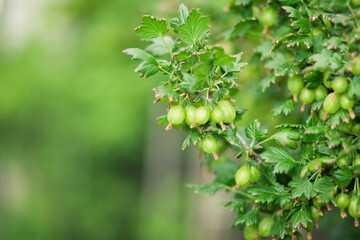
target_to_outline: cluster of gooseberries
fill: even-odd
[[[168,112],[167,119],[169,123],[165,129],[170,130],[174,126],[181,125],[184,121],[192,129],[197,127],[202,134],[204,126],[209,122],[212,122],[219,125],[224,132],[228,126],[225,124],[229,124],[232,129],[235,129],[234,121],[236,116],[236,112],[234,108],[231,103],[227,100],[220,100],[216,105],[212,106],[208,105],[196,107],[191,104],[185,107],[179,104],[171,107]],[[205,135],[202,139],[201,146],[203,151],[214,156],[215,160],[219,159],[216,153],[217,149],[217,144],[216,139],[209,135]]]
[[[264,217],[260,222],[259,225],[254,225],[246,227],[245,227],[244,231],[244,235],[246,240],[259,240],[261,236],[262,237],[269,237],[272,233],[272,228],[275,223],[275,220],[270,216],[266,216],[268,217]],[[298,232],[295,233],[298,234],[293,236],[295,236],[299,235],[301,238],[301,234]]]
[[[352,196],[350,200],[349,196],[343,191],[336,196],[336,201],[333,202],[335,206],[337,206],[340,210],[340,214],[343,219],[347,216],[345,209],[348,208],[349,214],[355,219],[354,223],[357,228],[359,224],[358,218],[360,217],[360,207],[359,209],[360,204],[359,200],[360,196],[355,192],[348,195]],[[320,170],[323,164],[334,164],[336,161],[331,161],[325,157],[315,159],[310,162],[301,170],[300,177],[304,177],[308,171],[312,172]],[[331,208],[329,204],[325,204],[321,203],[318,199],[314,198],[312,202],[311,211],[312,218],[316,221],[319,221],[323,215],[323,210],[322,208],[326,206],[325,211],[329,211]],[[350,164],[346,157],[341,157],[336,162],[337,167],[341,168],[348,167]],[[360,154],[357,154],[356,157],[351,164],[351,168],[360,165]],[[359,183],[357,178],[355,185],[355,190],[359,192]],[[315,225],[318,229],[318,224],[319,223],[315,222]],[[335,191],[334,195],[337,193]],[[359,202],[359,206],[357,205]]]
[[[260,173],[257,167],[244,165],[245,166],[240,167],[236,173],[235,177],[235,181],[236,185],[232,188],[235,190],[241,186],[241,187],[246,185],[250,182],[251,183],[256,183],[258,180],[260,176]]]
[[[308,164],[304,166],[300,173],[300,177],[304,177],[305,175],[308,171],[310,172],[317,171],[321,168],[323,164],[331,164],[335,163],[335,161],[326,157],[319,157],[321,158],[317,158],[309,162]],[[347,158],[346,157],[342,157],[338,159],[337,158],[336,163],[337,167],[341,168],[348,167],[350,164]],[[360,165],[360,154],[356,154],[356,156],[354,160],[352,161],[351,166],[353,167],[359,165]]]
[[[326,120],[329,116],[329,114],[334,114],[341,108],[348,111],[350,119],[355,119],[355,114],[353,110],[355,103],[354,99],[349,96],[347,92],[348,88],[348,79],[343,76],[339,76],[333,79],[332,81],[328,80],[328,74],[325,74],[322,84],[315,89],[311,89],[304,87],[304,83],[302,78],[298,75],[291,76],[288,80],[288,88],[293,95],[293,98],[296,103],[299,99],[303,103],[301,107],[302,113],[305,109],[305,106],[314,102],[314,100],[319,101],[324,100],[323,106],[320,110],[319,114],[322,120]],[[356,75],[360,75],[360,58],[358,57],[353,60],[352,69],[352,74],[356,76]],[[353,123],[348,121],[348,125],[347,128],[356,134],[360,133],[360,125],[358,124],[353,125]]]
[[[360,186],[358,182],[355,182],[357,188],[351,194],[346,194],[347,189],[343,189],[338,194],[337,189],[333,194],[333,204],[340,209],[340,214],[343,219],[347,216],[345,209],[347,209],[350,216],[354,218],[354,224],[357,228],[359,225],[360,211],[360,197],[357,193]],[[326,204],[322,202],[316,197],[309,200],[305,197],[301,197],[300,200],[305,202],[310,201],[311,203],[310,210],[313,221],[310,221],[304,228],[307,232],[307,239],[313,239],[310,232],[314,226],[319,229],[319,224],[318,222],[323,216],[327,212],[331,210],[331,205],[328,203]],[[274,217],[267,216],[262,219],[258,225],[245,226],[244,235],[246,240],[258,240],[262,237],[269,237],[272,233],[272,229],[275,223]],[[244,186],[249,183],[253,183],[257,182],[259,175],[258,169],[253,166],[249,167],[245,165],[243,166],[237,171],[235,179],[237,185],[232,189],[236,189],[241,186]],[[320,170],[323,164],[334,164],[335,162],[329,162],[328,159],[323,157],[315,159],[308,163],[302,170],[299,177],[303,177],[309,170],[311,172]],[[285,211],[290,211],[293,205],[295,205],[297,200],[293,199],[284,205],[277,213],[278,215],[282,216]],[[285,239],[292,240],[303,240],[302,236],[299,231],[295,231],[286,236]],[[336,161],[336,164],[340,169],[350,165],[345,157]],[[360,164],[360,154],[357,154],[351,165],[353,167]]]
[[[334,203],[340,210],[341,217],[344,218],[346,217],[345,209],[347,208],[349,213],[355,220],[355,226],[359,226],[360,210],[358,204],[360,204],[360,196],[354,193],[350,193],[351,199],[346,193],[342,192],[336,196],[336,200]],[[245,227],[244,231],[244,235],[246,240],[258,240],[262,237],[269,237],[272,233],[272,229],[275,223],[275,221],[271,216],[267,216],[262,219],[258,225],[254,225]],[[330,204],[324,204],[320,202],[317,198],[313,198],[312,201],[313,205],[310,207],[312,219],[316,222],[310,221],[304,229],[307,231],[307,238],[312,239],[310,231],[314,228],[313,227],[319,228],[318,221],[323,217],[324,213],[331,210]],[[296,231],[285,237],[285,239],[298,240],[303,240],[302,236],[299,231]],[[290,210],[295,201],[290,201],[282,207],[281,211],[278,212],[279,215],[282,215],[284,211]]]
[[[348,217],[345,211],[346,207],[347,208],[350,215],[350,216],[354,218],[354,224],[357,228],[359,226],[360,210],[359,205],[358,207],[360,196],[357,195],[357,193],[353,192],[348,195],[346,193],[342,192],[336,196],[334,203],[335,207],[336,205],[340,210],[340,214],[342,218]],[[311,206],[311,214],[312,218],[316,221],[315,225],[318,229],[318,222],[322,217],[324,213],[323,211],[327,211],[331,210],[330,204],[322,204],[318,199],[314,198],[312,202],[313,202],[313,206]]]
[[[198,22],[193,20],[200,14],[194,10],[191,16],[184,6],[179,11],[179,18],[171,23],[178,21],[179,25],[174,28],[175,33],[186,32],[187,27],[191,36],[195,28],[199,38],[191,42],[185,41],[187,37],[180,33],[176,40],[178,44],[172,49],[168,49],[171,56],[168,68],[163,68],[168,61],[155,58],[161,72],[171,75],[169,81],[164,83],[165,89],[169,87],[174,91],[163,91],[163,95],[168,95],[168,100],[159,93],[155,102],[170,102],[167,117],[168,124],[165,129],[181,127],[191,132],[182,146],[188,146],[190,142],[196,142],[199,149],[209,155],[205,162],[211,166],[213,159],[218,159],[218,138],[222,137],[230,144],[234,144],[242,150],[234,156],[239,158],[246,153],[246,160],[233,176],[233,163],[226,176],[234,177],[236,185],[232,188],[237,201],[226,201],[241,206],[242,196],[247,197],[245,205],[238,214],[241,220],[236,222],[246,225],[244,233],[247,240],[254,240],[273,235],[286,240],[302,239],[298,229],[302,226],[308,232],[313,228],[326,212],[330,211],[331,204],[338,207],[343,218],[348,214],[355,218],[355,225],[359,225],[360,209],[360,195],[359,176],[360,154],[352,164],[350,162],[359,148],[358,140],[351,136],[346,140],[346,133],[360,135],[360,120],[355,118],[357,100],[353,99],[354,89],[358,87],[354,76],[360,75],[360,56],[354,59],[352,64],[346,64],[337,71],[331,66],[322,68],[325,73],[320,78],[316,64],[311,66],[312,57],[291,61],[291,65],[297,66],[301,75],[290,75],[287,83],[288,88],[293,95],[294,101],[303,103],[300,111],[305,112],[305,107],[316,101],[312,109],[320,112],[312,113],[310,124],[292,127],[282,124],[276,134],[287,140],[281,141],[272,136],[264,140],[254,137],[250,147],[235,129],[234,121],[236,117],[236,111],[228,100],[220,99],[231,88],[236,86],[229,82],[237,79],[238,66],[230,67],[230,61],[226,64],[227,58],[223,61],[224,65],[217,63],[224,52],[215,50],[211,46],[207,46],[207,37],[200,37],[202,24],[197,27]],[[329,30],[336,27],[335,36],[344,42],[350,42],[350,36],[357,42],[359,37],[352,36],[344,31],[345,40],[339,37],[341,28],[335,19],[330,18],[326,12],[316,6],[317,2],[311,4],[311,13],[304,13],[303,5],[296,15],[296,1],[280,1],[280,3],[271,2],[258,4],[246,3],[242,1],[245,9],[244,14],[240,13],[243,18],[228,37],[246,36],[248,26],[256,32],[249,31],[249,36],[260,33],[261,29],[267,43],[256,49],[256,59],[260,56],[261,60],[276,60],[276,56],[272,57],[268,55],[268,45],[272,45],[270,53],[284,42],[289,49],[296,42],[307,56],[318,52],[321,47],[329,43],[316,40],[316,36],[329,37],[334,34]],[[295,158],[300,157],[300,162],[291,159],[272,161],[263,158],[263,143],[271,139],[279,146],[293,150],[300,148],[295,154]],[[203,75],[210,78],[203,86],[185,83],[185,74],[194,74],[195,78],[200,80],[204,77],[193,70],[200,66],[209,66],[215,61],[211,73]],[[342,119],[339,128],[342,132],[334,131],[327,135],[311,140],[304,137],[306,133],[313,134],[306,128],[316,124],[318,128],[311,131],[328,130],[325,124],[337,125]],[[355,173],[346,180],[355,182],[353,191],[337,181],[334,172]],[[292,67],[278,75],[282,61],[274,61],[273,66],[267,65],[272,76],[281,75],[280,81],[296,68]],[[303,181],[308,181],[302,193],[290,184],[290,180],[297,184],[299,170],[301,179],[313,171],[312,177]],[[309,26],[309,31],[294,26],[299,17],[304,20],[308,14],[314,23]],[[283,10],[287,12],[296,31],[284,36],[282,26],[289,25],[285,18],[285,14],[278,12]],[[356,55],[343,49],[338,53],[344,61]],[[274,183],[270,180],[271,166],[276,162],[283,165],[281,170],[273,170]],[[222,189],[231,190],[228,185],[233,183],[226,178],[226,182],[215,180],[216,186],[223,185]],[[330,190],[322,195],[317,189],[322,187],[322,183],[329,185]],[[247,210],[256,213],[256,218],[243,220]],[[335,138],[342,134],[339,142],[328,144],[326,139]],[[310,190],[309,184],[316,185],[315,180],[324,180],[318,187]],[[319,26],[315,19],[323,20],[324,26],[320,30],[312,27]],[[278,52],[288,60],[292,57],[289,51]],[[239,1],[232,1],[237,11],[241,12],[243,8],[239,7]],[[300,206],[306,216],[295,216]],[[297,168],[293,170],[286,166],[291,160]],[[162,30],[153,29],[159,36],[163,35]],[[216,165],[227,168],[220,159]],[[317,70],[303,77],[303,74],[309,70]],[[142,23],[143,33],[147,31],[146,24]],[[348,23],[343,27],[354,25],[347,17]],[[186,97],[174,102],[175,96]],[[282,153],[272,152],[269,158]],[[282,194],[280,187],[284,187],[287,193]],[[314,40],[312,44],[307,41],[308,36]],[[276,40],[276,46],[272,44],[270,40]],[[212,189],[214,185],[208,185],[206,189]],[[266,214],[261,216],[258,224],[258,217],[260,213]],[[207,35],[208,31],[204,28],[203,35]],[[217,81],[224,83],[224,89]],[[306,45],[310,51],[302,49]],[[213,91],[213,86],[217,86],[217,91]],[[192,65],[190,71],[186,64]],[[313,19],[315,12],[320,13]],[[196,64],[191,63],[194,57]],[[295,129],[299,127],[299,135]],[[332,158],[324,157],[318,158],[325,155]],[[308,239],[312,239],[309,232]],[[324,122],[318,121],[320,117]],[[250,156],[254,161],[248,160]],[[270,196],[276,197],[274,201]],[[316,81],[306,82],[311,79]]]
[[[257,6],[258,5],[253,5],[252,7],[252,11],[254,16],[259,19],[260,23],[265,27],[265,29],[273,27],[276,23],[277,19],[278,18],[277,13],[274,9],[266,7],[262,8],[262,9]]]

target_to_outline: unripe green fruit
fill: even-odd
[[[360,124],[355,124],[352,128],[351,130],[353,133],[358,135],[360,132]]]
[[[256,18],[260,18],[261,15],[260,10],[260,9],[257,5],[253,4],[252,5],[252,15]]]
[[[195,114],[195,122],[200,125],[202,125],[208,122],[209,119],[211,114],[210,108],[207,106],[202,106],[198,108],[197,107]]]
[[[312,201],[313,205],[317,208],[319,208],[323,206],[323,203],[318,200],[320,199],[316,198],[313,198]]]
[[[314,38],[313,37],[320,35],[324,37],[325,37],[325,35],[323,31],[319,29],[314,28],[313,30],[312,28],[311,34],[308,35],[313,35],[310,37]]]
[[[261,15],[260,17],[260,21],[261,21],[263,25],[270,27],[274,26],[276,22],[277,18],[277,12],[271,8],[267,8],[263,10]]]
[[[317,221],[318,221],[323,217],[319,215],[318,208],[317,208],[313,206],[311,206],[311,214],[313,219]]]
[[[224,121],[224,113],[219,106],[216,106],[211,113],[211,117],[212,121],[216,123],[220,123]]]
[[[254,226],[245,227],[244,231],[244,235],[246,240],[258,240],[260,239],[258,233],[258,227],[256,225],[252,225]]]
[[[355,103],[355,101],[347,96],[347,94],[344,94],[340,96],[340,105],[343,109],[348,110],[352,109]]]
[[[214,138],[210,136],[205,136],[202,141],[202,147],[203,151],[209,154],[212,154],[216,152],[217,150],[217,143],[215,139],[216,138]]]
[[[328,113],[332,114],[337,112],[340,107],[339,98],[337,94],[338,93],[330,93],[325,99],[323,106],[325,111]]]
[[[236,114],[236,112],[234,108],[230,102],[226,100],[223,100],[219,102],[218,105],[223,112],[224,114],[224,123],[229,123],[235,120]]]
[[[196,107],[192,105],[190,105],[185,108],[185,121],[190,127],[195,121],[195,117]]]
[[[337,77],[336,79],[335,77],[335,81],[334,79],[332,83],[332,87],[334,91],[334,92],[341,93],[342,93],[347,89],[348,83],[345,77]]]
[[[267,237],[271,235],[272,233],[271,229],[275,223],[275,221],[272,217],[268,216],[268,217],[263,218],[260,223],[258,227],[259,235],[262,237]]]
[[[290,149],[295,150],[298,148],[298,145],[296,141],[289,139],[288,138],[287,144]]]
[[[311,104],[313,101],[315,97],[315,95],[314,91],[306,88],[305,88],[301,91],[300,96],[300,101],[306,104]]]
[[[344,209],[348,206],[350,202],[349,198],[346,194],[342,193],[341,193],[337,195],[336,199],[337,205],[339,209]]]
[[[259,170],[255,166],[251,166],[250,169],[251,176],[250,177],[250,181],[251,183],[255,183],[259,180],[260,174]]]
[[[303,167],[301,171],[299,176],[301,177],[299,178],[303,178],[308,172],[308,166],[307,165]]]
[[[310,171],[314,171],[320,169],[322,165],[322,163],[320,159],[316,159],[312,161],[308,164],[308,170]]]
[[[243,167],[239,168],[235,176],[235,180],[236,184],[241,185],[239,186],[244,186],[248,183],[250,179],[251,173],[248,167],[246,166],[241,166]]]
[[[315,98],[318,102],[319,101],[323,99],[327,96],[328,92],[326,88],[322,85],[321,85],[315,89]]]
[[[168,112],[167,116],[167,120],[174,125],[178,125],[182,123],[184,121],[185,117],[185,112],[182,106],[180,105],[175,105],[177,106],[173,106]]]
[[[287,85],[290,92],[295,95],[300,93],[302,89],[304,84],[303,81],[301,77],[297,75],[294,75],[288,79],[288,83]]]
[[[360,208],[359,210],[358,204],[360,197],[358,196],[351,198],[350,202],[348,207],[349,213],[352,217],[357,219],[358,218],[360,217],[360,212],[359,214]]]
[[[352,66],[352,71],[353,75],[360,75],[360,57],[356,57],[353,61]],[[359,3],[360,5],[360,0],[357,0]]]

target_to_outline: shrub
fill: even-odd
[[[235,126],[245,110],[234,103],[233,94],[238,85],[239,72],[246,69],[241,54],[229,55],[220,46],[208,44],[210,17],[201,15],[198,9],[189,11],[185,5],[179,5],[178,16],[168,21],[144,15],[141,25],[134,30],[142,40],[151,42],[145,50],[135,48],[125,49],[126,53],[141,62],[136,69],[140,76],[149,77],[158,73],[169,76],[155,88],[155,101],[169,104],[169,114],[158,117],[159,125],[166,125],[169,130],[174,124],[189,133],[182,145],[183,149],[193,143],[208,155],[203,161],[216,176],[212,183],[189,185],[197,192],[211,195],[220,190],[234,192],[234,199],[220,203],[238,213],[233,224],[245,229],[245,239],[256,239],[271,235],[276,238],[299,239],[298,229],[302,228],[309,232],[319,219],[334,207],[340,206],[342,218],[346,216],[344,209],[348,207],[351,216],[355,218],[355,226],[359,225],[357,219],[360,215],[359,186],[359,130],[360,66],[359,62],[360,37],[357,6],[356,2],[332,0],[320,1],[281,0],[276,1],[259,1],[233,0],[226,10],[236,14],[242,18],[233,28],[224,30],[228,39],[255,39],[259,40],[252,57],[268,70],[268,74],[258,85],[263,92],[279,79],[287,79],[280,93],[288,97],[282,104],[272,110],[272,116],[291,115],[300,103],[304,121],[296,124],[284,123],[275,127],[275,134],[269,134],[256,119],[244,129],[245,135]],[[225,150],[234,152],[234,159],[230,160],[223,155]],[[226,143],[226,148],[219,149],[217,142]],[[175,38],[169,36],[170,27]],[[241,167],[237,164],[241,158]],[[260,222],[260,213],[264,217]]]

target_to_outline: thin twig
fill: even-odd
[[[236,132],[236,138],[238,138],[241,142],[245,148],[249,148],[248,144],[246,142],[239,133],[240,132]]]
[[[239,133],[240,132],[236,132],[236,138],[239,139],[242,144],[247,150],[246,150],[249,154],[249,155],[252,159],[256,161],[260,161],[261,159],[259,155],[253,151],[252,150],[252,149],[249,149],[249,146],[243,138]],[[251,152],[249,151],[251,150]]]
[[[241,195],[250,199],[254,201],[255,200],[257,199],[253,196],[241,190],[235,190],[228,186],[224,186],[225,189],[230,191]]]
[[[350,1],[348,0],[347,3],[347,5],[350,11],[351,12],[354,19],[355,24],[357,28],[358,31],[360,29],[359,24],[357,20],[356,14],[354,12],[350,4]]]
[[[173,54],[171,50],[166,43],[162,35],[160,36],[163,43],[167,49],[171,57],[173,57]]]

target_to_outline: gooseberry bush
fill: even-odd
[[[360,156],[359,152],[360,117],[360,34],[359,29],[360,1],[332,0],[272,0],[266,1],[232,0],[222,14],[233,14],[239,21],[230,29],[223,29],[224,36],[231,41],[253,39],[258,39],[259,44],[254,47],[252,59],[258,59],[260,67],[266,69],[267,76],[258,82],[260,94],[278,83],[282,86],[278,93],[288,98],[271,110],[273,117],[288,116],[297,112],[303,115],[301,123],[281,123],[270,135],[257,119],[243,129],[237,127],[245,109],[232,97],[239,85],[239,72],[247,70],[241,54],[229,55],[220,45],[210,45],[210,17],[202,15],[199,9],[190,10],[181,3],[177,16],[169,21],[149,16],[143,16],[141,25],[134,30],[141,40],[150,42],[146,49],[130,48],[123,51],[134,59],[141,61],[136,70],[142,78],[160,74],[165,75],[166,79],[153,89],[155,93],[154,103],[165,103],[168,107],[167,113],[158,118],[159,125],[164,125],[166,130],[180,128],[189,133],[182,145],[183,150],[192,143],[207,156],[201,161],[215,176],[214,181],[206,184],[193,184],[189,186],[199,193],[212,195],[221,190],[233,193],[234,198],[220,203],[236,213],[233,225],[243,230],[246,240],[253,240],[271,236],[275,239],[303,239],[299,231],[308,231],[307,238],[311,239],[310,232],[314,226],[319,228],[318,221],[332,209],[339,209],[341,217],[353,217],[355,226],[359,226],[360,208]],[[230,152],[234,158],[227,158]]]

